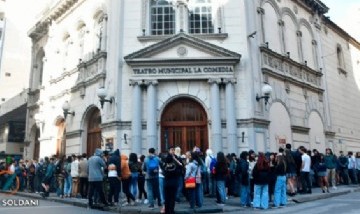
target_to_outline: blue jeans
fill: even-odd
[[[137,194],[138,182],[138,174],[140,173],[136,172],[132,172],[131,175],[130,191],[135,198],[136,198]]]
[[[148,196],[149,204],[150,206],[154,206],[154,200],[157,199],[158,199],[158,205],[161,206],[161,204],[159,192],[159,178],[153,178],[151,179],[146,179],[146,183]]]
[[[202,207],[203,199],[203,195],[202,184],[198,184],[197,182],[195,189],[188,189],[189,200],[190,206],[191,209],[195,208],[195,203],[197,207]]]
[[[266,209],[268,208],[269,200],[268,185],[259,185],[255,184],[254,187],[254,194],[253,207],[256,208],[261,208]]]
[[[224,180],[217,180],[216,182],[217,190],[219,194],[219,198],[221,200],[217,202],[219,203],[225,203],[226,197],[225,182]]]
[[[72,179],[71,175],[68,175],[68,176],[64,178],[65,183],[64,186],[64,195],[70,195],[72,190]]]
[[[286,176],[277,176],[276,185],[275,183],[274,201],[274,206],[277,207],[280,205],[286,205],[287,201],[286,190],[287,190],[286,183]]]
[[[240,202],[241,206],[249,206],[251,205],[250,192],[250,187],[249,185],[245,186],[246,185],[241,185],[240,192]]]
[[[166,178],[162,177],[159,177],[159,190],[161,203],[163,204],[165,203],[164,192],[164,179]]]

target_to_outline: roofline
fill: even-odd
[[[360,49],[360,42],[358,41],[343,29],[330,19],[329,17],[323,16],[323,23],[339,34],[341,36],[347,41],[353,45],[357,48]]]

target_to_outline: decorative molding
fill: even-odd
[[[103,123],[100,125],[102,129],[106,129],[114,127],[116,127],[117,130],[131,130],[131,121],[109,121],[111,122]]]
[[[75,68],[69,71],[66,71],[61,74],[61,76],[54,78],[50,79],[49,82],[51,84],[55,84],[63,80],[64,79],[66,78],[64,77],[70,76],[75,73],[79,71]]]
[[[308,134],[310,129],[311,128],[300,126],[298,126],[292,125],[291,128],[293,132],[297,133]]]
[[[211,64],[222,65],[227,65],[236,64],[240,61],[241,55],[237,53],[224,48],[205,41],[194,36],[183,33],[180,33],[162,41],[149,46],[132,53],[124,57],[126,63],[132,66],[145,66],[154,65],[158,66],[165,65],[169,65],[173,66],[174,64],[181,65],[199,65],[202,63],[207,65]],[[180,44],[186,44],[195,48],[199,49],[212,55],[214,57],[198,58],[183,58],[165,59],[151,58],[151,56],[166,50]]]
[[[324,131],[326,137],[332,138],[335,137],[336,133],[333,131],[325,130],[327,131]]]
[[[212,34],[191,34],[191,36],[198,38],[209,40],[223,40],[229,37],[227,33],[214,33]],[[143,35],[137,37],[138,41],[143,42],[152,42],[161,41],[172,37],[175,35]]]
[[[66,135],[66,139],[70,139],[77,138],[81,137],[81,135],[83,131],[84,130],[79,129],[81,130],[76,130],[68,132],[67,130]]]
[[[260,47],[260,49],[262,56],[262,70],[263,74],[270,75],[278,79],[283,80],[307,89],[318,93],[322,93],[325,91],[321,87],[321,82],[322,72],[314,70],[307,66],[308,65],[301,64],[287,57],[277,53],[269,49],[270,48]]]
[[[259,118],[250,118],[246,119],[237,119],[237,126],[238,128],[243,127],[257,127],[268,128],[270,121],[265,119]]]

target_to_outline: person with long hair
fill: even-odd
[[[253,200],[254,194],[254,185],[253,174],[252,172],[254,167],[256,163],[256,154],[253,150],[249,150],[249,167],[250,183],[250,192],[251,200]]]
[[[201,171],[199,163],[200,163],[199,158],[197,152],[191,152],[188,160],[189,162],[186,166],[186,170],[184,180],[186,180],[191,177],[196,177],[196,185],[194,189],[187,189],[188,191],[188,197],[191,210],[195,208],[195,204],[198,207],[202,207],[200,196],[204,194],[203,193],[200,185],[201,181],[201,175],[200,171]]]
[[[316,170],[318,177],[318,181],[319,185],[321,188],[323,193],[328,192],[329,194],[329,184],[327,178],[327,169],[324,158],[324,154],[320,153],[322,154],[319,154],[319,158],[318,162],[314,165],[314,169]]]
[[[142,167],[140,162],[138,160],[137,154],[135,153],[130,153],[129,158],[129,166],[131,174],[130,189],[131,194],[136,198],[138,190],[138,182],[139,172],[141,168]],[[137,202],[139,202],[138,199]]]
[[[249,207],[251,206],[250,189],[250,183],[249,168],[248,157],[249,155],[247,151],[243,151],[240,155],[240,157],[239,162],[237,166],[236,173],[239,177],[239,182],[241,186],[240,191],[240,202],[241,206],[245,207]]]
[[[140,158],[139,164],[141,167],[139,171],[138,182],[138,188],[139,192],[138,196],[138,200],[141,201],[143,196],[144,196],[144,200],[143,203],[146,204],[148,203],[147,194],[146,190],[145,189],[145,174],[143,170],[143,166],[145,158],[146,158],[145,155],[141,155]]]
[[[286,170],[287,166],[286,163],[285,158],[283,155],[279,155],[276,159],[276,164],[275,168],[276,180],[274,195],[274,207],[276,208],[280,206],[285,206],[287,202],[286,191],[287,187],[286,182]]]
[[[266,158],[264,154],[265,153],[260,152],[258,155],[258,159],[255,165],[252,173],[254,182],[254,194],[253,207],[256,209],[262,208],[263,209],[267,209],[269,204],[268,186],[269,182],[269,174],[270,168],[269,163]]]
[[[217,201],[218,205],[224,206],[223,205],[225,204],[226,196],[226,191],[225,182],[229,172],[227,161],[225,156],[223,152],[218,152],[217,155],[217,161],[215,165],[215,170],[214,174],[216,182],[217,190],[218,194]]]
[[[64,186],[64,197],[71,197],[72,187],[71,167],[72,160],[72,156],[68,156],[64,165],[64,171],[65,175],[64,180],[65,181]]]
[[[290,150],[286,149],[285,152],[285,156],[284,156],[286,164],[286,170],[287,184],[289,185],[289,189],[290,193],[288,194],[291,196],[295,196],[296,194],[296,190],[295,192],[296,186],[296,164],[294,159],[292,155]]]

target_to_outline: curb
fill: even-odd
[[[86,208],[88,207],[87,203],[72,201],[64,200],[60,198],[56,198],[52,197],[44,198],[41,196],[37,194],[32,194],[26,193],[18,192],[13,195],[24,197],[25,197],[47,201],[54,202],[71,205],[74,206]],[[125,207],[121,207],[121,208],[117,207],[119,208],[108,209],[110,210],[103,210],[105,211],[115,213],[120,213],[125,212],[128,214],[155,214],[159,213],[159,211],[155,209],[156,210],[143,210],[140,208],[134,208],[130,209]],[[176,210],[174,211],[178,214],[183,214],[204,213],[222,213],[224,209],[220,208],[213,207],[211,208],[197,208],[193,210],[191,209],[182,209]],[[6,193],[8,192],[0,191],[0,193]]]
[[[360,190],[360,188],[356,188],[354,189],[344,190],[340,192],[328,193],[321,194],[317,195],[310,195],[302,197],[292,199],[296,203],[303,203],[311,201],[324,199],[338,196],[348,194],[354,192],[359,192]]]

